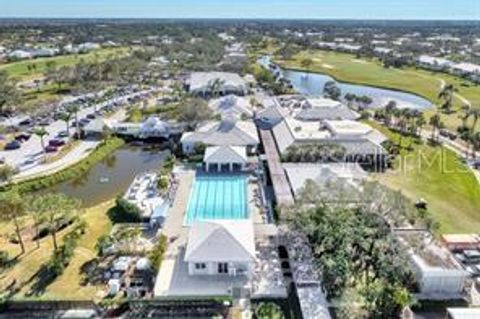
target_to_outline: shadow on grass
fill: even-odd
[[[53,272],[49,264],[50,263],[44,263],[41,267],[30,279],[27,283],[35,280],[35,281],[30,290],[26,294],[27,297],[31,297],[33,296],[37,297],[42,295],[45,293],[46,289],[49,285],[53,283],[58,276]]]

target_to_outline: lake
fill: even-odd
[[[432,107],[432,103],[428,100],[417,95],[405,92],[362,85],[351,84],[338,81],[327,75],[319,73],[312,73],[285,69],[282,72],[283,76],[290,81],[296,91],[302,94],[318,96],[323,94],[323,89],[326,83],[330,81],[336,82],[341,91],[343,96],[348,93],[360,96],[365,95],[371,97],[373,101],[370,107],[375,108],[383,107],[391,100],[397,101],[397,107],[405,107],[422,110]],[[258,61],[262,65],[268,65],[270,61],[269,57],[263,57]]]
[[[60,192],[70,196],[81,200],[84,207],[91,207],[116,197],[119,194],[123,194],[127,189],[137,174],[146,171],[159,169],[164,161],[170,153],[170,150],[161,149],[157,146],[147,146],[143,147],[135,146],[124,146],[108,156],[94,166],[85,174],[79,178],[61,183],[40,192]]]

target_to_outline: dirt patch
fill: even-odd
[[[328,69],[334,69],[335,67],[329,64],[322,64],[322,67]]]

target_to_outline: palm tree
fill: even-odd
[[[220,94],[220,90],[223,85],[226,82],[218,78],[216,78],[210,82],[208,86],[210,91],[212,92],[212,97],[218,97]]]
[[[473,134],[471,138],[472,148],[472,155],[474,159],[476,158],[476,154],[479,150],[480,152],[480,132],[477,132]]]
[[[69,221],[73,218],[74,214],[79,207],[79,203],[77,200],[70,198],[63,194],[53,193],[48,193],[40,196],[34,203],[35,208],[41,216],[42,220],[46,223],[53,241],[54,250],[58,250],[57,237],[57,232],[63,224]]]
[[[60,120],[65,122],[66,126],[66,130],[68,137],[69,140],[70,138],[70,123],[72,115],[72,114],[68,112],[63,112],[65,113],[61,113],[59,117]]]
[[[43,128],[41,127],[38,128],[34,129],[33,134],[34,134],[40,138],[41,148],[42,146],[42,151],[44,155],[44,159],[46,159],[46,152],[44,142],[45,135],[46,136],[50,134]]]
[[[439,93],[438,96],[439,99],[443,99],[444,101],[443,105],[441,107],[444,111],[448,113],[451,111],[453,99],[453,95],[455,90],[454,86],[451,84],[445,84]]]
[[[39,228],[42,223],[43,223],[43,219],[42,210],[40,206],[42,203],[37,200],[41,197],[34,196],[32,196],[27,199],[27,206],[29,213],[34,221],[35,235],[37,247],[38,248],[40,247]]]
[[[13,222],[15,230],[16,235],[21,248],[21,254],[25,253],[25,247],[21,233],[21,228],[20,221],[22,217],[26,215],[25,202],[16,190],[12,190],[7,192],[0,192],[0,220],[7,222]]]
[[[478,121],[480,118],[480,109],[476,108],[470,111],[470,115],[468,115],[473,117],[473,120],[471,128],[471,132],[473,133],[475,132]]]
[[[75,118],[75,122],[77,137],[78,139],[80,136],[80,129],[78,117],[78,113],[80,109],[80,108],[77,104],[73,104],[67,107],[67,113],[73,114]]]
[[[432,138],[431,136],[432,141],[435,141],[436,131],[441,128],[442,124],[439,114],[435,114],[430,118],[429,123],[433,127],[432,134]]]
[[[464,104],[461,109],[463,113],[460,117],[462,121],[462,127],[466,128],[467,126],[467,122],[469,118],[471,115],[471,105],[469,104]]]
[[[392,100],[390,101],[389,101],[385,107],[385,111],[387,116],[387,126],[389,126],[392,124],[395,113],[397,108],[397,104],[396,101]]]
[[[416,119],[416,135],[421,136],[421,132],[423,127],[426,123],[425,117],[424,117],[423,113],[420,112],[417,118]]]

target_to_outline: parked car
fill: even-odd
[[[62,138],[68,137],[69,136],[67,131],[60,131],[57,135],[57,137]]]
[[[26,119],[24,120],[20,122],[19,121],[19,126],[24,126],[29,127],[34,125],[34,121],[31,119]]]
[[[65,141],[61,139],[53,139],[49,141],[49,146],[53,146],[58,147],[63,146],[65,145]]]
[[[31,135],[23,133],[18,135],[15,138],[16,141],[23,142],[28,141],[30,139]]]
[[[58,147],[50,145],[49,145],[45,147],[45,151],[48,153],[58,152],[56,151],[58,151]]]
[[[92,120],[96,118],[96,115],[92,113],[93,114],[89,114],[85,117],[88,119]]]
[[[4,148],[6,150],[13,150],[20,149],[21,147],[21,143],[19,141],[15,140],[13,141],[12,141],[6,144]]]
[[[51,118],[44,118],[46,119],[42,119],[39,123],[40,126],[46,126],[50,125],[53,121],[53,119]]]
[[[457,138],[457,134],[450,131],[451,130],[444,129],[440,129],[439,134],[444,137],[451,139],[451,140],[455,140]]]

